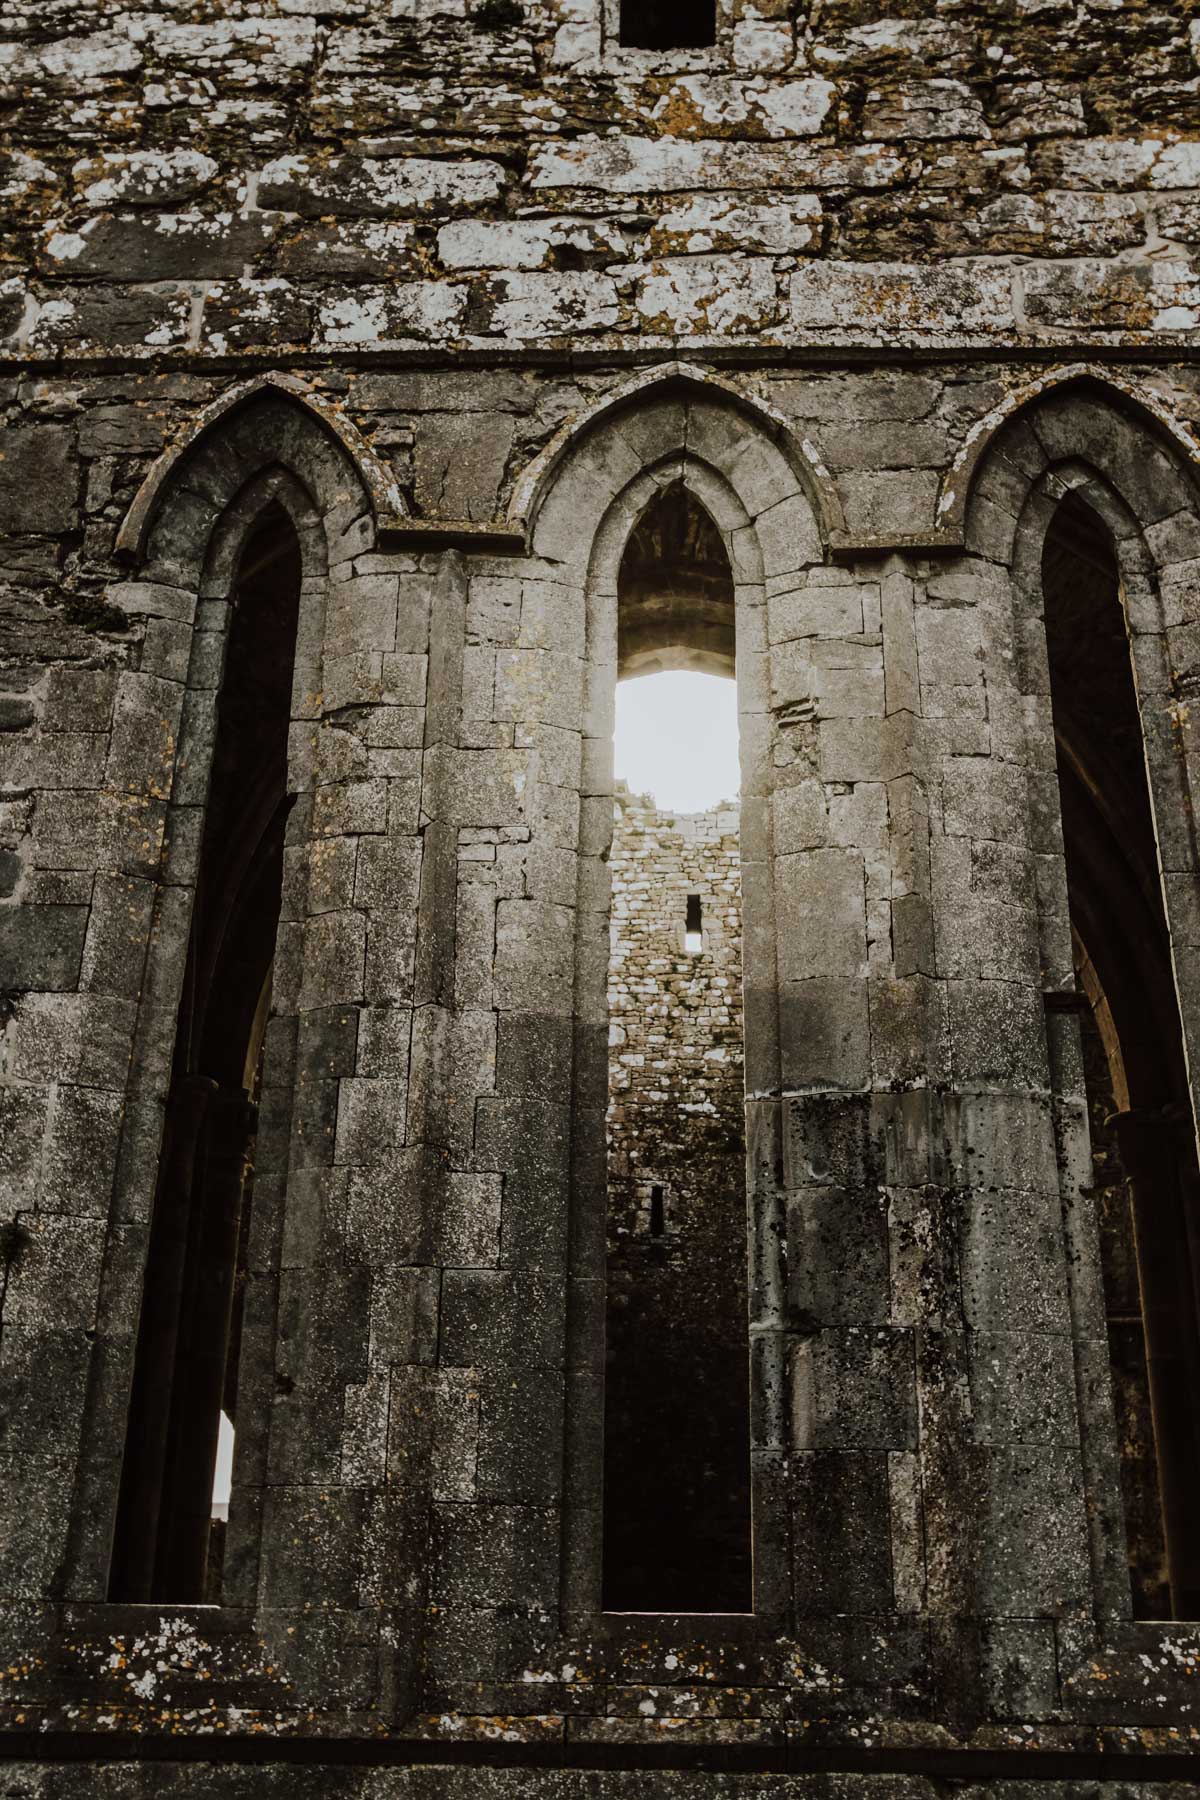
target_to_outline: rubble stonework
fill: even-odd
[[[328,8],[211,5],[186,16],[135,4],[114,12],[92,0],[45,18],[17,12],[0,45],[0,85],[13,138],[3,183],[13,221],[0,327],[17,350],[153,360],[188,349],[224,359],[311,349],[324,356],[374,346],[712,339],[774,344],[890,334],[1052,337],[1072,328],[1173,338],[1197,326],[1198,40],[1187,8],[1160,4],[981,4],[932,17],[883,15],[855,0],[820,6],[721,0],[715,50],[624,50],[606,0],[533,0],[496,8],[466,0],[411,0],[382,12],[360,0],[332,0]]]
[[[618,791],[612,853],[611,952],[608,992],[611,1018],[608,1121],[609,1241],[649,1230],[651,1188],[695,1173],[670,1135],[693,1121],[741,1140],[743,1129],[740,858],[738,805],[701,813],[661,812],[650,799]],[[685,1233],[691,1224],[682,1192],[671,1196],[685,1206],[667,1205],[664,1235]],[[701,943],[693,950],[687,943],[688,900],[693,894],[699,903]]]
[[[0,20],[0,357],[0,1486],[0,1716],[13,1794],[630,1797],[1026,1794],[1039,1800],[1191,1791],[1200,1620],[1134,1616],[1101,1248],[1129,1268],[1121,1194],[1187,1193],[1200,1022],[1195,801],[1200,541],[1200,19],[1166,0],[974,0],[881,12],[856,0],[718,0],[715,45],[653,53],[619,44],[614,0],[207,0],[187,7],[49,0]],[[750,1415],[753,1604],[733,1613],[616,1615],[603,1607],[607,1265],[610,928],[613,887],[611,741],[623,551],[654,501],[682,483],[730,571],[739,699],[746,1251]],[[224,921],[200,874],[233,616],[279,576],[249,545],[270,510],[299,577],[275,956],[238,1128],[256,1137],[234,1273],[237,1450],[218,1605],[128,1593],[113,1572],[126,1440],[147,1297],[187,1336],[156,1188],[181,1020],[212,970],[185,975],[195,916]],[[1149,788],[1144,831],[1097,727],[1064,808],[1045,620],[1051,595],[1075,595],[1065,666],[1091,719],[1113,689],[1088,684],[1093,572],[1106,556],[1118,574]],[[1147,1002],[1115,1101],[1175,1172],[1095,1176],[1079,1004],[1115,1039],[1087,933],[1128,931],[1128,1008]],[[639,654],[687,663],[690,589],[656,613],[653,530],[638,539]],[[1069,498],[1094,522],[1044,582],[1046,549]],[[258,866],[250,841],[229,859],[232,919]],[[724,574],[703,589],[720,628],[702,654],[727,658]],[[1124,1433],[1144,1452],[1147,1407],[1120,1394]],[[1191,1251],[1164,1262],[1196,1318]],[[1173,1074],[1155,1089],[1154,1047],[1183,1032]]]

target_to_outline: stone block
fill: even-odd
[[[369,1353],[372,1364],[410,1365],[419,1364],[431,1365],[435,1361],[438,1341],[440,1275],[436,1268],[391,1268],[373,1272],[371,1284]]]
[[[383,1077],[344,1078],[339,1083],[335,1154],[337,1164],[377,1165],[386,1162],[390,1152],[404,1142],[408,1087],[406,1081]]]
[[[774,261],[767,258],[693,257],[669,258],[652,263],[638,285],[637,306],[645,329],[656,334],[722,333],[738,334],[769,329],[780,309]]]
[[[212,185],[219,164],[196,150],[108,150],[76,162],[71,173],[81,204],[93,209],[120,205],[162,207],[191,199]]]
[[[497,907],[494,985],[495,1003],[503,1011],[535,1012],[553,1016],[571,1012],[573,1001],[573,981],[575,916],[572,908],[538,900],[501,900]]]
[[[363,997],[366,921],[362,914],[349,911],[325,913],[308,921],[304,934],[302,1004],[306,1009],[350,1003]]]
[[[51,1093],[47,1087],[23,1084],[0,1087],[0,1180],[3,1184],[5,1217],[34,1207],[38,1191],[43,1137]]]
[[[886,1456],[836,1451],[801,1451],[791,1464],[794,1604],[799,1619],[830,1614],[874,1614],[890,1612],[893,1606],[890,1547],[890,1507]]]
[[[558,1519],[554,1511],[530,1506],[442,1505],[435,1511],[435,1559],[434,1592],[445,1606],[520,1606],[553,1604],[557,1586]]]
[[[1014,325],[1010,273],[1003,265],[979,261],[967,269],[949,266],[934,268],[899,263],[848,263],[832,261],[804,265],[791,279],[792,324],[799,330],[857,329],[876,332],[882,329],[928,332],[951,329],[996,332],[1011,331]]]
[[[905,468],[844,473],[838,478],[849,530],[865,535],[885,538],[927,535],[933,528],[939,481],[937,470]]]
[[[802,148],[751,145],[734,142],[692,142],[675,136],[647,137],[627,135],[557,143],[536,149],[531,162],[530,179],[533,189],[596,189],[609,194],[671,193],[750,188],[768,191],[802,191],[809,186],[815,169],[811,153]]]
[[[279,1486],[268,1489],[263,1538],[262,1597],[267,1606],[299,1611],[327,1608],[351,1608],[357,1603],[363,1547],[364,1494],[326,1484],[321,1486]]]
[[[564,1353],[564,1295],[561,1280],[525,1270],[447,1270],[443,1278],[439,1359],[442,1365],[498,1369],[521,1364],[556,1366],[562,1364]]]
[[[970,1547],[980,1607],[997,1618],[1061,1617],[1086,1612],[1090,1603],[1090,1577],[1082,1477],[1076,1450],[1037,1445],[992,1450],[986,1454],[986,1479],[978,1535]]]
[[[912,1334],[906,1330],[886,1329],[867,1330],[841,1326],[821,1331],[796,1345],[791,1369],[793,1442],[801,1449],[912,1449],[916,1447],[916,1384]]]
[[[784,1104],[783,1131],[783,1174],[787,1188],[799,1190],[817,1185],[850,1191],[873,1185],[880,1177],[867,1098],[826,1093],[789,1097]]]
[[[117,1091],[124,1091],[133,1035],[135,1010],[131,1002],[104,996],[25,993],[15,1009],[10,1073],[16,1080],[43,1082],[64,1078]]]
[[[980,1190],[997,1187],[1055,1191],[1059,1177],[1054,1121],[1048,1096],[969,1093],[942,1095],[941,1116],[947,1165],[947,1179],[957,1186],[969,1186]]]
[[[414,914],[406,911],[376,913],[370,918],[367,938],[364,995],[369,1004],[388,1006],[411,1001],[413,993],[416,943],[416,923]]]
[[[57,1084],[54,1089],[43,1162],[37,1209],[42,1212],[106,1218],[110,1207],[123,1109],[120,1097],[102,1090]]]
[[[8,1273],[5,1303],[6,1323],[36,1331],[57,1330],[92,1330],[96,1321],[104,1230],[102,1220],[50,1215],[23,1216]]]
[[[1046,1089],[1048,1077],[1044,1006],[1039,988],[1010,981],[952,981],[947,983],[954,1080],[964,1086],[1028,1089]]]
[[[498,651],[495,660],[494,715],[495,719],[557,725],[569,730],[580,730],[582,722],[583,686],[583,665],[577,658],[550,651],[518,648]]]
[[[779,994],[779,1017],[782,1069],[785,1087],[858,1088],[867,1080],[869,1065],[869,1024],[866,982],[819,976],[811,979],[781,983]]]
[[[499,1020],[498,1030],[496,1086],[498,1093],[514,1098],[541,1100],[551,1095],[564,1095],[568,1092],[572,1062],[574,1030],[570,1019],[507,1011]]]
[[[11,905],[0,908],[0,988],[11,992],[72,990],[78,985],[89,913],[87,906]]]
[[[381,159],[345,156],[320,161],[290,154],[267,164],[260,175],[258,205],[307,216],[400,217],[468,211],[497,201],[505,179],[500,164],[488,160],[460,159],[453,162],[417,157]]]
[[[147,212],[103,213],[83,222],[77,232],[56,232],[47,239],[41,260],[45,273],[53,277],[69,269],[71,275],[116,282],[193,281],[240,275],[248,264],[261,266],[279,227],[272,218],[253,215],[209,215],[194,210],[162,215]]]
[[[438,1201],[446,1186],[443,1162],[434,1152],[417,1145],[395,1153],[385,1166],[350,1170],[346,1198],[344,1234],[348,1261],[368,1264],[376,1270],[427,1264],[433,1260]]]
[[[354,894],[354,905],[373,912],[398,912],[415,913],[422,865],[422,842],[420,838],[401,838],[369,836],[358,842]]]
[[[428,516],[490,521],[498,509],[498,495],[514,437],[514,422],[510,413],[429,414],[418,420],[414,449],[417,500],[422,512]]]
[[[855,636],[864,631],[863,590],[860,586],[835,587],[809,584],[799,585],[774,594],[769,591],[767,604],[769,641],[774,644],[797,638]]]
[[[880,618],[883,628],[883,689],[888,713],[918,713],[921,687],[918,664],[918,642],[912,602],[912,583],[907,576],[894,572],[884,581],[880,598]]]
[[[618,290],[609,275],[588,271],[512,272],[496,276],[492,285],[493,297],[488,326],[496,334],[522,340],[609,329],[617,324],[620,314]]]
[[[700,194],[680,198],[659,215],[650,235],[648,248],[654,256],[670,256],[688,252],[769,254],[773,253],[798,254],[819,244],[823,208],[815,195],[787,195],[771,201],[742,200],[727,194]]]
[[[977,1441],[994,1445],[1008,1444],[1072,1446],[1078,1441],[1074,1358],[1070,1338],[1046,1333],[1031,1334],[1012,1331],[972,1333],[969,1364],[974,1430]]]
[[[152,883],[127,876],[98,876],[94,884],[91,910],[82,959],[81,984],[88,992],[116,994],[134,1001],[140,995],[146,951],[150,935],[154,892]]]
[[[65,423],[49,425],[9,426],[4,434],[4,452],[0,462],[0,528],[7,532],[65,532],[77,526],[80,474],[71,454],[71,438]]]
[[[977,1330],[1065,1333],[1068,1329],[1068,1309],[1060,1201],[1057,1191],[1046,1194],[1003,1190],[968,1194],[961,1199],[959,1251],[964,1312],[968,1325]]]
[[[1140,265],[1088,257],[1067,262],[1031,264],[1024,279],[1025,310],[1034,327],[1106,328],[1127,331],[1190,329],[1196,321],[1200,295],[1193,271],[1185,261],[1153,262]]]
[[[789,1193],[787,1205],[788,1306],[793,1319],[803,1319],[807,1330],[817,1326],[866,1326],[887,1322],[890,1304],[887,1219],[886,1203],[878,1193],[826,1186],[805,1188]]]
[[[896,88],[873,93],[868,102],[862,128],[866,137],[883,141],[905,140],[984,139],[991,137],[978,97],[963,82],[945,78],[906,80]]]
[[[561,1496],[564,1389],[562,1370],[526,1364],[471,1379],[479,1395],[478,1495],[482,1499],[537,1507],[557,1504]]]
[[[784,981],[797,982],[840,974],[850,980],[865,975],[866,951],[865,897],[862,855],[853,850],[819,849],[792,856],[781,856],[777,861],[776,913],[779,942],[779,969]]]
[[[0,1437],[10,1452],[18,1445],[28,1470],[53,1468],[59,1458],[75,1454],[92,1349],[85,1330],[37,1330],[14,1325],[6,1327],[0,1353]]]

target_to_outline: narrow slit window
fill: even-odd
[[[1083,1061],[1092,1139],[1093,1171],[1131,1592],[1135,1618],[1200,1617],[1200,1541],[1195,1530],[1195,1503],[1200,1481],[1200,1280],[1191,1225],[1200,1189],[1186,1066],[1145,760],[1144,739],[1113,539],[1100,517],[1076,494],[1061,502],[1047,533],[1042,562],[1042,583],[1067,882],[1078,985],[1091,1004],[1082,1016]]]
[[[648,509],[627,544],[619,580],[618,665],[623,678],[618,687],[609,979],[609,1103],[607,1121],[607,1268],[602,1605],[607,1612],[743,1613],[751,1607],[748,1303],[746,1268],[746,1180],[739,793],[732,581],[721,538],[707,515],[678,483]]]
[[[685,950],[692,955],[699,955],[703,948],[703,937],[701,896],[697,893],[690,893],[687,897],[685,925]]]
[[[620,0],[619,41],[625,47],[658,50],[711,47],[716,42],[716,0]]]
[[[248,1248],[261,1061],[282,892],[284,833],[292,798],[287,791],[287,753],[301,576],[300,546],[285,510],[272,502],[247,539],[235,588],[170,1083],[167,1093],[110,1574],[110,1596],[121,1601],[214,1602],[220,1598]]]

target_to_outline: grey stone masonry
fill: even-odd
[[[374,346],[702,340],[784,344],[876,336],[1058,337],[1070,329],[1177,339],[1200,319],[1194,268],[1200,164],[1196,37],[1187,6],[999,3],[894,18],[851,0],[822,7],[720,0],[716,50],[648,52],[621,46],[613,0],[407,0],[383,11],[354,0],[318,7],[202,6],[196,15],[85,0],[65,13],[15,12],[0,43],[0,76],[12,146],[2,178],[11,216],[0,330],[22,352],[98,356],[115,348],[142,361],[196,348],[223,359],[288,348],[344,357]]]
[[[1193,1792],[1200,1739],[1200,1238],[1200,850],[1200,16],[1178,0],[716,0],[714,43],[653,50],[622,42],[620,0],[15,0],[0,19],[0,1713],[5,1790],[26,1800],[280,1794],[491,1800],[931,1800],[948,1792],[1078,1800]],[[630,1258],[650,1245],[655,1186],[663,1188],[662,1268],[702,1265],[712,1285],[658,1311],[719,1338],[747,1420],[690,1434],[703,1456],[738,1437],[744,1507],[707,1562],[745,1574],[735,1600],[666,1602],[608,1604],[618,1327]],[[636,643],[644,664],[736,674],[741,790],[710,823],[659,824],[627,795],[614,838],[613,727],[631,537],[654,504],[682,490],[638,541]],[[122,1577],[122,1549],[208,1530],[206,1483],[179,1486],[179,1423],[201,1390],[237,1423],[228,1528],[186,1593],[153,1564],[140,1587]],[[613,928],[689,895],[701,895],[705,955],[612,960]],[[680,1136],[656,1164],[632,1110],[688,1094],[726,1141]],[[665,1086],[644,979],[679,984],[684,1050]],[[272,766],[237,757],[284,666]],[[703,1389],[658,1382],[681,1438]],[[648,567],[676,529],[707,567]],[[259,622],[257,690],[236,648],[248,614]],[[677,1467],[652,1435],[638,1459],[669,1489]]]

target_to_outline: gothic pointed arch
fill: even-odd
[[[275,1300],[269,1248],[283,1213],[293,1093],[293,1065],[280,1055],[298,1006],[297,959],[279,953],[303,931],[314,798],[313,746],[337,663],[328,634],[335,606],[354,613],[352,558],[373,547],[379,517],[360,465],[326,421],[281,378],[246,385],[175,450],[127,522],[139,565],[107,597],[146,629],[146,643],[170,642],[170,665],[150,662],[123,678],[133,743],[143,753],[121,804],[136,822],[155,899],[143,968],[130,976],[138,1008],[114,1204],[119,1216],[146,1219],[134,1299],[129,1267],[105,1270],[106,1289],[124,1292],[135,1323],[122,1355],[103,1368],[101,1416],[128,1416],[124,1445],[101,1438],[80,1465],[81,1515],[101,1517],[105,1529],[76,1543],[69,1580],[74,1591],[109,1591],[115,1599],[196,1601],[222,1593],[222,1537],[208,1512],[220,1413],[235,1422],[239,1458],[251,1469],[266,1455],[263,1429],[248,1452],[247,1410],[259,1421],[266,1365],[238,1357],[243,1338],[270,1344]],[[240,1580],[254,1567],[259,1514],[235,1500],[229,1528]],[[258,1385],[252,1402],[241,1400],[243,1379]],[[341,638],[371,628],[349,620]]]
[[[1089,1301],[1076,1292],[1076,1357],[1081,1370],[1103,1353],[1104,1365],[1083,1377],[1089,1392],[1104,1396],[1086,1423],[1093,1516],[1110,1522],[1092,1550],[1105,1603],[1143,1617],[1196,1617],[1200,1582],[1190,1500],[1200,1475],[1200,1419],[1194,1401],[1200,1369],[1200,1271],[1193,1243],[1200,1181],[1196,1147],[1196,954],[1190,909],[1199,867],[1192,817],[1187,696],[1196,677],[1196,610],[1190,570],[1200,549],[1195,469],[1185,447],[1146,407],[1084,371],[1015,407],[978,461],[964,515],[966,548],[1002,566],[1011,580],[1017,682],[1028,710],[1032,760],[1047,756],[1034,719],[1050,741],[1038,931],[1052,1044],[1069,1027],[1055,1015],[1075,1004],[1073,1066],[1087,1070],[1086,1104],[1072,1091],[1061,1104],[1094,1168],[1091,1184],[1073,1203],[1092,1238],[1098,1287]],[[1103,1352],[1089,1343],[1088,1306],[1106,1320]],[[1120,1545],[1120,1569],[1105,1569],[1105,1540]]]
[[[375,530],[386,529],[404,518],[407,511],[397,482],[344,413],[295,376],[271,371],[240,384],[222,394],[201,411],[178,440],[161,453],[146,474],[119,530],[115,551],[122,560],[138,564],[145,556],[164,502],[181,486],[197,486],[199,467],[206,467],[211,478],[199,489],[216,502],[221,497],[222,477],[200,453],[216,444],[227,460],[234,451],[253,462],[251,423],[290,415],[309,423],[312,446],[305,448],[302,425],[295,446],[300,461],[311,461],[321,439],[340,450],[345,466],[346,500],[352,504],[354,487],[361,489],[362,510],[372,514]],[[262,431],[264,448],[279,453],[278,432]],[[232,462],[227,472],[231,478],[235,471]]]
[[[836,488],[815,447],[796,432],[781,412],[726,378],[687,362],[673,362],[644,371],[611,389],[589,407],[570,417],[518,479],[508,508],[508,519],[532,534],[543,505],[564,465],[584,454],[598,454],[595,440],[611,440],[614,430],[625,437],[634,454],[641,457],[648,433],[666,449],[704,451],[703,420],[714,414],[741,421],[744,429],[737,445],[726,445],[723,460],[731,467],[741,451],[750,459],[742,479],[750,475],[763,443],[772,445],[812,505],[824,544],[845,534],[846,522]]]
[[[976,484],[986,472],[994,456],[1018,455],[1019,466],[1028,466],[1028,448],[1022,459],[1017,446],[1025,443],[1025,434],[1014,429],[1023,423],[1042,441],[1042,423],[1051,437],[1045,448],[1062,438],[1054,429],[1054,421],[1069,412],[1077,439],[1073,454],[1084,455],[1089,442],[1099,454],[1099,465],[1118,473],[1118,465],[1110,461],[1113,444],[1104,452],[1104,419],[1111,419],[1118,438],[1126,443],[1138,440],[1154,456],[1156,467],[1171,468],[1190,486],[1193,502],[1200,492],[1200,441],[1157,394],[1113,371],[1086,364],[1072,364],[1051,371],[1014,389],[971,428],[943,478],[935,516],[937,531],[951,541],[962,537]]]

